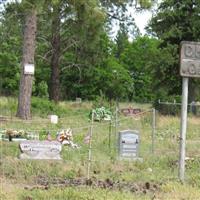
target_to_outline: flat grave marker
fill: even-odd
[[[20,148],[21,152],[20,159],[39,159],[57,160],[61,160],[60,154],[62,149],[62,146],[59,142],[55,141],[37,141],[33,140],[35,141],[24,141],[20,143]]]

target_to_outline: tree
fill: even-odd
[[[95,95],[99,95],[101,90],[109,96],[108,91],[104,89],[100,81],[95,81],[107,71],[109,76],[111,68],[115,68],[117,65],[117,70],[124,74],[128,73],[127,69],[123,70],[124,66],[120,64],[120,59],[114,58],[116,46],[109,37],[106,21],[107,18],[114,19],[117,17],[121,24],[127,28],[130,20],[126,21],[128,16],[123,16],[129,0],[114,0],[110,1],[90,0],[86,1],[82,0],[53,0],[51,1],[46,1],[42,14],[37,14],[37,38],[36,36],[37,47],[35,53],[35,64],[37,67],[34,76],[26,75],[31,77],[32,87],[29,83],[29,88],[32,88],[32,94],[38,96],[43,96],[48,97],[46,92],[48,88],[51,99],[58,101],[58,97],[62,98],[73,99],[77,96],[81,96],[82,98],[93,99]],[[38,7],[43,1],[23,0],[18,6],[14,6],[10,11],[14,13],[12,17],[17,19],[14,24],[11,20],[2,18],[2,23],[0,26],[4,39],[0,38],[2,42],[0,47],[1,53],[0,69],[4,76],[2,80],[4,88],[8,88],[11,95],[18,93],[16,87],[19,81],[19,65],[21,45],[21,34],[20,30],[25,28],[24,23],[26,13],[33,8],[37,11]],[[121,48],[123,42],[123,36],[121,41],[118,45],[121,49],[118,58],[125,51],[126,47]],[[12,38],[6,34],[8,29],[12,34]],[[120,13],[115,12],[114,14],[110,11],[118,9]],[[17,7],[22,9],[15,15]],[[121,94],[125,97],[126,88]],[[108,85],[111,89],[112,82],[113,78]],[[30,95],[24,95],[30,99]],[[127,46],[129,43],[126,37]],[[17,51],[13,52],[17,47]],[[112,62],[114,66],[110,66]],[[116,96],[113,93],[111,96]],[[47,82],[49,86],[47,89]]]
[[[52,26],[52,35],[51,44],[52,48],[51,59],[51,70],[50,87],[49,91],[50,95],[50,99],[56,102],[59,100],[60,81],[61,83],[59,70],[63,70],[64,65],[65,70],[71,67],[75,66],[81,68],[89,63],[94,62],[95,49],[96,47],[94,44],[99,40],[98,31],[102,28],[104,20],[103,12],[99,7],[96,0],[84,1],[79,1],[77,0],[68,2],[60,0],[50,4],[53,10],[51,14]],[[67,51],[73,52],[75,60],[72,62],[66,59]],[[89,52],[91,54],[88,56]],[[90,40],[90,42],[86,41]]]
[[[22,41],[21,37],[22,31],[21,32],[22,26],[21,28],[22,20],[18,15],[19,11],[16,8],[15,4],[10,4],[5,7],[5,8],[0,17],[0,44],[1,42],[0,49],[0,77],[1,75],[0,82],[0,91],[2,95],[10,95],[17,94],[17,93],[19,86],[19,82],[20,74],[19,74],[21,50],[20,46],[22,45]]]
[[[120,57],[120,63],[130,72],[132,79],[133,85],[133,89],[129,93],[129,98],[139,102],[149,101],[153,99],[154,95],[154,91],[153,91],[155,83],[155,78],[154,80],[153,74],[154,68],[157,63],[158,56],[159,54],[158,50],[159,40],[145,36],[143,37],[139,37],[134,40],[128,44],[126,48],[123,52]]]
[[[56,1],[58,2],[53,3],[52,8],[53,9],[52,16],[52,36],[51,43],[52,47],[51,66],[51,70],[50,87],[49,94],[50,99],[56,101],[54,102],[58,102],[60,94],[59,93],[60,88],[59,81],[59,68],[60,62],[59,62],[61,50],[61,40],[60,35],[61,17],[61,1]]]
[[[23,40],[23,51],[21,67],[21,71],[20,84],[18,102],[17,117],[19,117],[23,119],[30,119],[31,117],[31,99],[32,91],[33,75],[31,74],[26,74],[25,71],[25,66],[29,64],[34,65],[34,61],[35,51],[36,42],[35,37],[36,39],[37,21],[37,6],[38,2],[36,1],[32,2],[32,1],[25,0],[21,2],[23,7],[24,7],[25,11],[25,22]]]
[[[125,27],[124,23],[120,23],[120,27],[117,34],[115,41],[116,41],[116,57],[119,58],[122,53],[125,49],[129,43],[128,40],[128,31],[127,27]]]
[[[200,5],[200,1],[186,0],[180,1],[170,0],[166,0],[162,2],[158,8],[157,13],[152,19],[149,25],[150,32],[155,36],[161,39],[160,50],[160,54],[158,62],[156,66],[155,77],[160,77],[157,81],[157,89],[162,87],[165,88],[165,92],[160,93],[165,93],[166,97],[169,95],[181,95],[181,78],[179,74],[179,58],[180,42],[184,40],[187,41],[200,41],[200,28],[199,30],[200,23],[199,19]],[[189,97],[189,101],[195,100],[196,92],[196,87],[200,84],[197,84],[198,80],[191,79],[190,84]]]

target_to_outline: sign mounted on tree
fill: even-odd
[[[180,65],[180,75],[184,77],[200,77],[200,42],[196,42],[182,41],[181,44],[181,48]]]
[[[25,64],[24,67],[24,74],[34,75],[34,70],[35,72],[34,68],[34,64]]]

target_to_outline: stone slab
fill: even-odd
[[[59,142],[55,141],[37,141],[33,140],[31,141],[24,141],[20,143],[20,148],[21,152],[20,159],[38,159],[59,160],[61,159],[60,154],[62,149],[62,145]]]

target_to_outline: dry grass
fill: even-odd
[[[181,184],[177,182],[171,182],[164,184],[161,189],[161,192],[157,193],[155,199],[158,200],[199,200],[200,198],[200,192],[199,188],[190,186],[191,185],[185,184]]]

